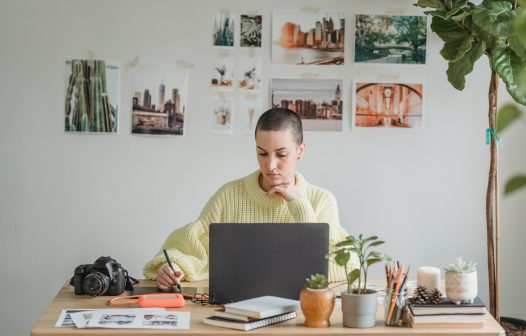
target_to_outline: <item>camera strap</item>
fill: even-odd
[[[114,307],[119,307],[131,305],[137,305],[142,308],[179,308],[185,306],[185,302],[184,298],[181,294],[173,293],[156,293],[152,294],[148,294],[135,296],[122,296],[116,297],[110,300],[108,304]]]
[[[125,278],[126,276],[125,290],[128,291],[133,291],[133,285],[135,285],[139,283],[140,282],[136,279],[128,275],[128,274],[127,270],[124,270]]]

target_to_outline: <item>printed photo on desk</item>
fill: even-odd
[[[297,113],[302,120],[304,131],[342,131],[342,123],[343,103],[342,99],[343,85],[342,79],[303,79],[281,78],[274,78],[271,84],[271,99],[273,108],[282,107],[290,109]]]
[[[118,129],[120,94],[120,65],[116,62],[101,60],[93,60],[77,59],[66,61],[65,68],[65,79],[66,83],[65,88],[65,132],[93,133],[116,133]]]
[[[354,127],[361,127],[392,128],[416,128],[421,127],[423,115],[423,105],[424,86],[422,83],[400,82],[372,82],[357,80],[353,84],[354,120]]]
[[[132,69],[131,81],[132,91],[132,133],[137,134],[183,136],[184,132],[185,117],[187,100],[189,69],[177,64],[147,63],[141,63]]]
[[[345,34],[345,17],[343,11],[320,11],[316,13],[307,11],[279,10],[274,10],[272,20],[272,64],[279,64],[310,65],[344,65]]]

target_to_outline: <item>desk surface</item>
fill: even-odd
[[[80,329],[72,327],[56,328],[54,326],[62,309],[101,308],[109,308],[106,304],[110,297],[98,297],[78,296],[74,294],[73,287],[66,283],[45,311],[38,322],[32,327],[31,336],[42,335],[143,335],[186,334],[193,335],[229,335],[247,332],[205,325],[202,321],[205,317],[212,316],[214,308],[192,303],[188,301],[185,307],[177,310],[187,311],[191,312],[191,328],[187,330],[157,330],[135,329]],[[298,313],[298,318],[274,325],[253,330],[247,333],[256,334],[292,335],[385,335],[505,335],[504,329],[487,313],[483,329],[416,329],[384,326],[382,307],[378,306],[377,321],[375,328],[362,329],[346,328],[342,326],[342,314],[340,308],[335,308],[331,316],[331,328],[307,328],[303,326],[304,318],[300,310]],[[198,287],[198,291],[206,290],[207,281],[192,283],[184,283],[188,286]],[[154,286],[153,281],[141,281],[140,286]]]

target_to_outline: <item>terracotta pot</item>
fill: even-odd
[[[330,289],[323,289],[319,290],[313,289],[303,288],[300,293],[300,303],[301,309],[305,317],[305,321],[304,325],[307,327],[314,327],[318,328],[325,327],[329,327],[330,323],[329,319],[334,307],[334,303],[335,293]]]

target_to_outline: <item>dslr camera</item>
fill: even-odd
[[[128,278],[128,273],[116,260],[108,256],[109,257],[100,257],[92,264],[85,264],[77,266],[71,279],[70,284],[74,286],[76,296],[85,294],[93,296],[102,296],[100,295],[114,296],[119,295],[124,292]]]

